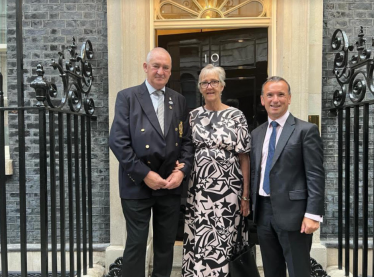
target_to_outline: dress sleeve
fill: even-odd
[[[249,153],[250,151],[251,136],[250,135],[247,122],[245,117],[243,113],[242,112],[239,118],[238,117],[238,122],[236,128],[237,128],[236,133],[237,131],[237,143],[235,147],[235,152],[238,153]]]

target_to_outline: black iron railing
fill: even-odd
[[[374,190],[373,180],[369,184],[369,172],[373,172],[373,168],[369,168],[369,145],[374,143],[374,136],[369,134],[369,121],[374,119],[373,114],[368,111],[373,106],[374,84],[373,78],[374,66],[374,61],[371,57],[371,50],[367,49],[362,26],[355,45],[349,45],[348,38],[345,32],[339,29],[334,32],[331,43],[332,49],[339,52],[335,55],[333,71],[341,89],[335,91],[333,97],[333,108],[328,109],[333,115],[337,116],[338,134],[338,147],[337,152],[338,164],[338,266],[342,270],[344,257],[344,268],[346,277],[351,271],[355,277],[359,275],[359,252],[361,251],[362,272],[360,276],[368,277],[368,269],[369,213],[369,198],[369,189]],[[372,201],[371,202],[370,214],[374,215]],[[350,51],[354,51],[356,46],[357,52],[350,55]],[[353,247],[353,258],[349,253]],[[353,266],[351,270],[350,265],[351,258]],[[374,257],[371,264],[374,265]]]
[[[47,276],[49,271],[48,266],[48,247],[51,247],[52,276],[57,276],[58,260],[58,253],[60,253],[60,276],[66,276],[66,255],[70,256],[70,276],[74,276],[75,271],[79,277],[83,268],[83,274],[87,274],[87,256],[89,260],[89,267],[93,267],[92,228],[92,191],[91,164],[88,160],[91,156],[91,136],[90,127],[91,115],[79,114],[69,111],[64,111],[43,107],[3,108],[3,95],[0,83],[0,203],[1,268],[3,277],[8,275],[7,222],[8,216],[6,210],[7,209],[5,163],[5,137],[4,115],[5,111],[38,111],[39,137],[40,213],[40,252],[41,276]],[[21,259],[26,254],[25,261],[20,260],[21,274],[27,276],[27,228],[23,229],[22,225],[26,225],[27,216],[20,216],[20,235],[26,239],[25,247],[21,247]],[[66,251],[66,223],[68,223],[69,251]],[[19,175],[27,175],[27,168],[19,166]],[[68,189],[68,208],[65,204],[65,193]],[[55,138],[56,134],[58,138],[58,148],[56,149]],[[21,199],[26,197],[26,193],[18,198],[21,206]],[[60,240],[58,243],[57,234],[58,230],[60,234]],[[47,135],[47,124],[50,130]],[[64,168],[67,163],[67,174]],[[66,174],[68,181],[66,185],[65,178]],[[67,210],[70,216],[66,219]],[[52,234],[47,234],[50,228]],[[48,219],[49,209],[51,217]],[[57,183],[60,188],[57,192]],[[59,193],[59,202],[56,200]],[[55,124],[57,118],[59,124]],[[0,81],[2,76],[0,72]],[[81,262],[81,254],[83,258]]]
[[[3,77],[0,72],[0,211],[1,277],[8,277],[8,246],[7,221],[10,217],[7,213],[7,200],[5,164],[5,111],[11,111],[18,115],[18,158],[16,162],[18,166],[19,194],[19,214],[20,250],[20,277],[27,277],[27,221],[26,182],[27,178],[26,159],[27,148],[25,142],[26,134],[25,124],[34,122],[26,122],[25,113],[32,113],[37,115],[39,147],[38,151],[40,195],[40,256],[41,276],[70,276],[87,274],[87,268],[93,266],[92,205],[91,146],[91,121],[94,117],[94,101],[88,96],[93,82],[92,68],[89,60],[93,58],[93,48],[91,42],[87,39],[78,53],[74,37],[72,43],[68,48],[70,58],[64,63],[64,53],[59,52],[59,58],[57,62],[53,60],[50,66],[59,71],[62,82],[62,91],[53,83],[47,81],[44,77],[43,67],[39,64],[36,71],[38,75],[30,86],[35,89],[37,102],[35,107],[24,107],[22,16],[22,0],[16,0],[16,32],[17,54],[17,107],[4,107]],[[51,251],[51,268],[48,268],[48,255]],[[66,265],[67,257],[71,263],[68,271]],[[58,254],[60,254],[60,265],[58,265]],[[66,246],[67,241],[69,246],[68,251]],[[68,232],[65,228],[69,224]],[[68,195],[65,200],[66,190]]]

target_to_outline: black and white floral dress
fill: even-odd
[[[228,276],[228,262],[232,254],[237,235],[237,229],[240,219],[240,198],[242,191],[243,179],[239,161],[239,153],[248,153],[250,149],[250,137],[247,122],[242,112],[236,108],[230,107],[221,111],[210,111],[200,107],[190,112],[190,123],[192,131],[192,138],[195,148],[194,164],[188,188],[188,196],[186,210],[182,271],[182,277],[194,276],[199,277],[221,277]],[[247,244],[247,233],[243,231],[244,244]]]

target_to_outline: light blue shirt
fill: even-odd
[[[150,83],[146,80],[145,79],[145,83],[151,98],[154,109],[157,115],[157,111],[159,100],[165,101],[164,100],[164,94],[163,94],[160,96],[159,96],[156,94],[153,93],[158,90],[154,88],[149,84]],[[161,91],[165,92],[165,88],[164,86],[161,90]],[[161,99],[158,98],[162,97],[161,98]]]

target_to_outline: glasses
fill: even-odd
[[[215,88],[219,86],[217,85],[221,82],[217,80],[213,80],[210,82],[201,82],[199,83],[200,87],[204,89],[208,88],[208,87],[210,84],[212,88]]]

